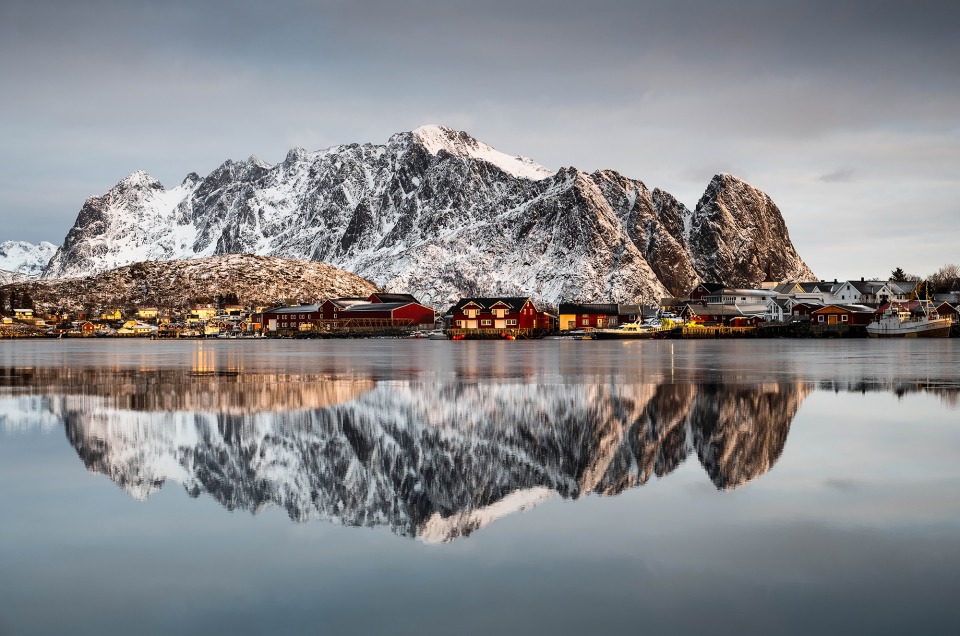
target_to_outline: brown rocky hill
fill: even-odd
[[[193,302],[207,302],[234,294],[241,305],[271,304],[279,300],[289,303],[310,303],[328,297],[365,297],[379,289],[372,283],[358,276],[326,264],[310,261],[243,254],[229,254],[196,259],[136,263],[91,276],[67,279],[25,281],[0,287],[0,293],[6,299],[12,292],[28,294],[38,310],[48,311],[60,308],[66,311],[115,307],[155,306],[161,308],[182,308]]]

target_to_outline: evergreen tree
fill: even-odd
[[[898,267],[891,272],[891,280],[898,281],[902,281],[906,280],[906,274],[902,268]]]

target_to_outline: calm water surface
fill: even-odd
[[[447,342],[426,341],[110,342],[99,341],[0,341],[0,634],[337,633],[365,634],[832,633],[941,633],[955,630],[960,559],[960,349],[955,341]]]

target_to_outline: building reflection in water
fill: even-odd
[[[591,377],[580,383],[544,383],[521,377],[464,381],[463,376],[441,380],[380,380],[324,374],[243,372],[241,365],[218,365],[214,350],[196,349],[190,369],[45,368],[0,370],[0,388],[25,420],[62,422],[69,440],[88,469],[107,476],[132,495],[143,500],[170,480],[181,483],[192,497],[206,492],[227,508],[256,512],[271,504],[283,507],[294,521],[317,518],[353,526],[387,526],[400,535],[431,541],[446,541],[463,536],[501,516],[556,496],[574,499],[587,494],[614,495],[675,471],[685,461],[694,456],[718,490],[734,489],[768,472],[782,455],[793,417],[816,383],[796,381],[758,383],[672,382],[625,384],[611,378]],[[879,385],[869,389],[911,390]],[[869,390],[860,384],[847,390]]]

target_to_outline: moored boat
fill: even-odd
[[[923,303],[911,308],[900,305],[890,304],[883,312],[879,319],[867,325],[866,330],[870,337],[949,337],[953,319],[940,317],[930,303]]]
[[[593,339],[651,339],[660,331],[655,327],[638,322],[624,324],[616,329],[597,329],[591,332]]]

